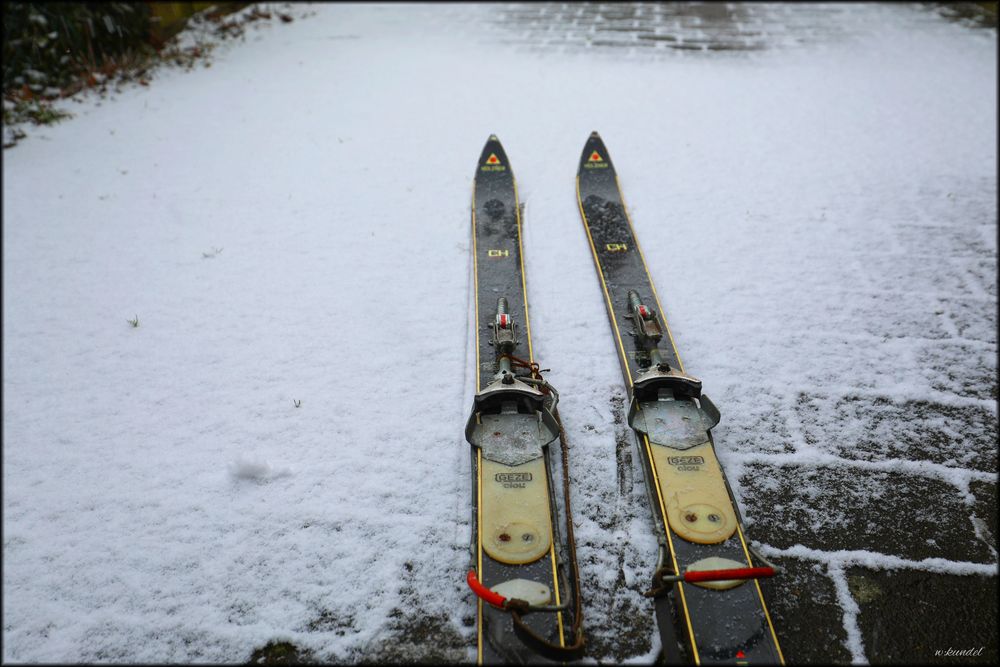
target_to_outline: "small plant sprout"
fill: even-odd
[[[223,248],[212,247],[211,252],[202,252],[203,258],[213,258],[222,252]]]
[[[139,325],[139,319],[137,315],[135,315],[135,317],[127,320],[130,325],[134,328],[137,328]]]
[[[302,403],[301,400],[297,399],[293,399],[293,403],[296,408],[300,407]]]

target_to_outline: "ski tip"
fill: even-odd
[[[578,175],[586,173],[595,174],[605,173],[614,174],[614,171],[604,143],[602,139],[597,131],[593,131],[584,145],[579,164]]]
[[[495,134],[491,134],[483,147],[479,160],[479,165],[477,169],[477,175],[484,172],[490,173],[503,172],[510,173],[510,167],[503,147],[498,138]]]

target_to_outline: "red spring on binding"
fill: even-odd
[[[638,311],[642,319],[649,319],[650,315],[649,309],[644,305],[638,305]]]
[[[474,569],[469,569],[467,576],[467,583],[472,590],[479,598],[492,605],[501,608],[505,607],[507,599],[499,594],[494,592],[479,582]]]
[[[497,315],[497,323],[500,328],[505,329],[509,328],[510,321],[509,317],[506,313],[502,313]]]
[[[775,575],[775,569],[770,567],[754,567],[752,568],[745,568],[725,570],[691,571],[685,572],[683,576],[683,581],[691,583],[702,581],[711,581],[726,580],[767,578]]]

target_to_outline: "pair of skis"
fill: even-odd
[[[510,164],[498,138],[491,136],[483,149],[476,172],[472,216],[476,314],[477,381],[473,409],[466,428],[466,438],[472,446],[473,492],[472,564],[466,579],[477,596],[477,662],[565,662],[583,657],[582,604],[570,506],[568,451],[557,409],[558,394],[542,376],[532,351],[521,243],[521,209]],[[736,504],[716,457],[710,429],[718,423],[719,411],[701,391],[701,381],[684,373],[624,205],[616,173],[600,136],[594,131],[582,151],[576,182],[579,206],[597,270],[630,399],[628,421],[636,437],[660,548],[651,591],[666,662],[773,664],[784,662],[757,579],[773,575],[775,569],[751,549],[744,537]],[[553,490],[557,475],[564,491],[560,503]],[[559,441],[561,466],[555,461],[554,442]]]

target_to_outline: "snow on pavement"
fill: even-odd
[[[844,659],[868,660],[845,568],[921,568],[959,575],[995,573],[996,541],[972,491],[996,476],[996,33],[951,24],[909,6],[848,5],[826,9],[816,35],[796,26],[793,7],[754,6],[742,29],[764,35],[762,49],[715,52],[602,46],[570,10],[555,7],[362,5],[296,6],[296,22],[251,30],[246,41],[220,51],[211,69],[160,71],[151,86],[71,107],[78,117],[39,131],[3,155],[3,658],[9,661],[238,662],[269,641],[289,641],[325,661],[474,658],[474,605],[462,579],[468,559],[470,469],[462,432],[472,396],[469,354],[469,204],[476,157],[490,132],[505,142],[526,208],[524,245],[535,352],[561,393],[560,409],[572,447],[573,493],[591,658],[649,661],[659,649],[651,607],[642,595],[656,552],[641,479],[622,420],[624,392],[572,187],[579,150],[592,129],[606,140],[685,366],[723,410],[716,442],[753,537],[769,555],[818,567],[833,597]],[[916,537],[865,528],[866,504],[896,474],[915,488],[932,484],[972,534],[959,556],[928,522]],[[831,477],[860,504],[840,505]],[[850,531],[847,545],[831,545],[836,530]],[[786,653],[804,639],[782,635]]]

